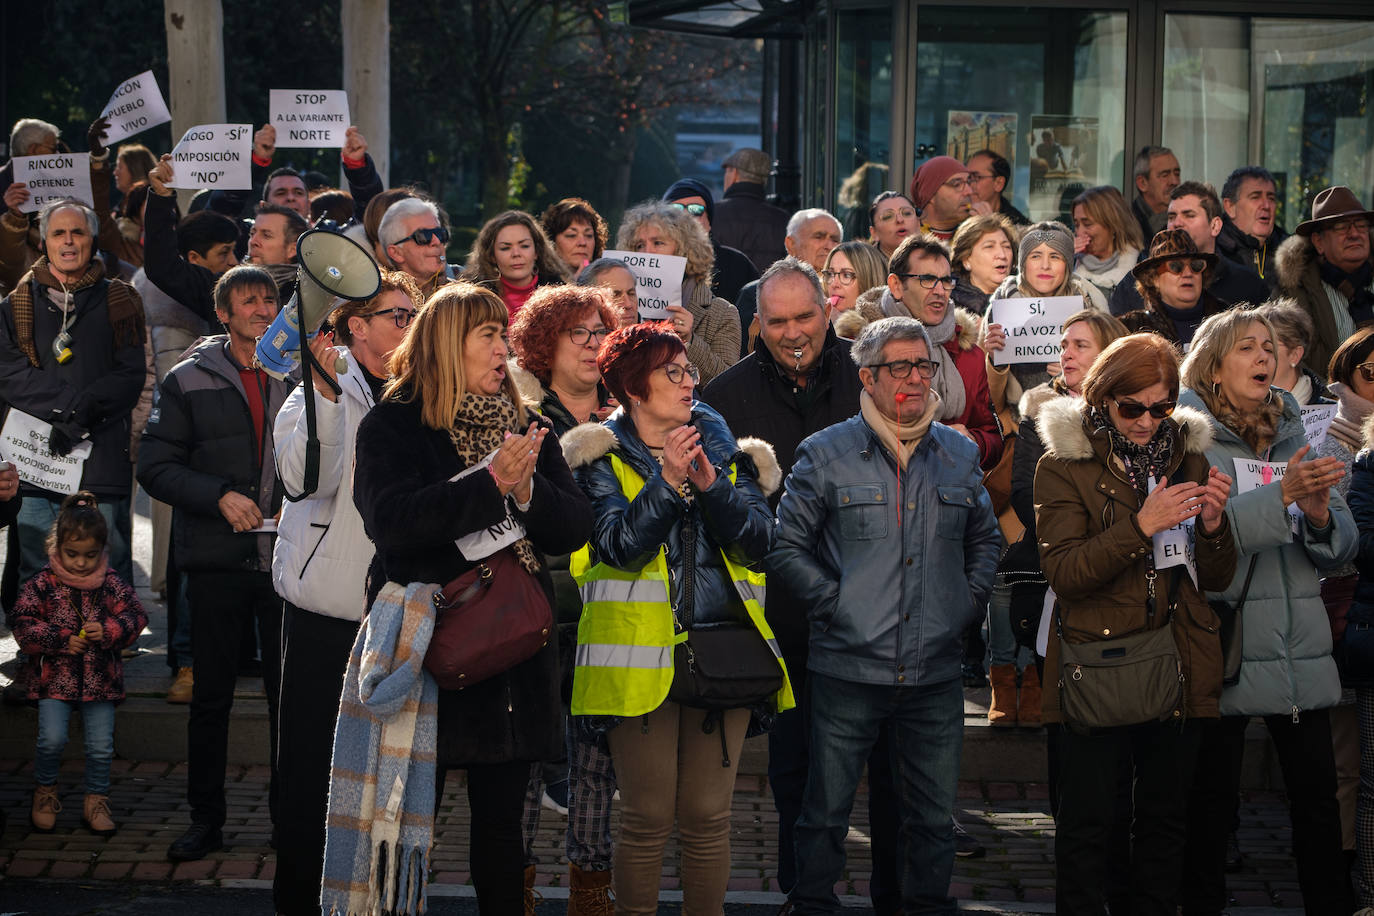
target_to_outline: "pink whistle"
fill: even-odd
[[[1273,476],[1273,469],[1269,466],[1265,466],[1262,470],[1261,480],[1264,485],[1271,483]]]

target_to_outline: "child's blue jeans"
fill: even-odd
[[[35,781],[42,787],[56,784],[63,749],[67,741],[69,722],[72,710],[79,707],[81,713],[85,743],[85,781],[87,794],[109,795],[110,774],[114,748],[113,742],[115,703],[111,701],[76,702],[52,699],[40,699],[38,705],[39,721],[37,747],[34,766]]]

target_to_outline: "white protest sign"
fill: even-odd
[[[31,193],[28,201],[20,207],[21,212],[37,212],[48,202],[65,198],[73,198],[94,207],[90,178],[89,153],[59,153],[49,155],[13,157],[15,182],[24,182]]]
[[[101,113],[101,117],[110,119],[110,127],[103,136],[103,143],[110,145],[148,129],[171,121],[171,116],[152,71],[148,70],[123,82],[115,91]]]
[[[1308,442],[1312,448],[1309,454],[1314,455],[1324,443],[1329,428],[1337,411],[1338,404],[1318,404],[1301,408],[1301,416]]]
[[[252,189],[251,166],[252,128],[247,124],[209,124],[194,127],[187,131],[172,152],[173,178],[166,185],[171,188],[198,190],[203,188],[241,190]]]
[[[492,555],[502,549],[515,543],[527,533],[523,524],[512,515],[508,508],[506,517],[502,522],[476,531],[456,540],[456,544],[461,554],[470,562],[475,562]],[[494,450],[477,464],[449,479],[456,481],[479,472],[486,472],[498,451]]]
[[[1154,564],[1156,571],[1180,565],[1185,566],[1196,588],[1197,578],[1195,559],[1195,518],[1190,518],[1176,526],[1157,532],[1152,536]],[[1156,488],[1157,480],[1151,476],[1149,486],[1151,492]]]
[[[1006,334],[1006,344],[1001,350],[993,352],[993,365],[1058,362],[1060,355],[1060,344],[1064,320],[1084,308],[1084,299],[1078,296],[1060,297],[1014,298],[991,301],[988,307],[987,322],[1001,324]]]
[[[1043,659],[1047,654],[1049,635],[1057,597],[1053,589],[1047,588],[1036,638],[1036,651]]]
[[[0,458],[15,464],[20,480],[43,489],[71,495],[79,490],[85,462],[92,452],[92,444],[89,440],[79,443],[68,456],[58,457],[50,455],[48,443],[53,426],[16,409],[11,409],[0,432]]]
[[[686,257],[643,252],[617,251],[605,251],[602,256],[621,260],[628,265],[636,280],[640,317],[646,320],[663,320],[669,318],[668,307],[682,305],[682,285],[686,264]]]
[[[1241,458],[1235,461],[1235,477],[1237,493],[1245,493],[1270,484],[1278,485],[1286,474],[1287,466],[1286,462],[1269,462]],[[1299,521],[1302,514],[1296,507],[1296,503],[1290,503],[1287,508],[1290,521],[1290,528],[1295,536],[1299,530]]]
[[[347,93],[343,90],[295,90],[273,89],[270,93],[270,123],[276,130],[276,146],[284,148],[324,148],[344,146],[345,133],[350,123]]]

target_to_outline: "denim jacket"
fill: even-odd
[[[810,436],[799,448],[779,506],[776,546],[766,562],[769,575],[785,578],[794,594],[809,598],[810,643],[809,670],[849,681],[897,686],[924,686],[959,678],[963,633],[986,609],[1001,543],[1000,532],[981,478],[977,446],[941,423],[932,423],[899,479],[897,463],[860,415]]]

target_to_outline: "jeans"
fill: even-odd
[[[795,826],[797,882],[789,896],[795,913],[832,913],[841,910],[833,889],[845,867],[844,845],[856,791],[865,763],[884,723],[889,731],[891,769],[901,824],[900,834],[902,911],[907,914],[928,913],[955,914],[957,905],[948,892],[956,851],[952,823],[963,737],[963,692],[960,678],[939,684],[902,687],[856,683],[809,672],[808,697],[811,712],[810,765],[802,812]]]
[[[269,805],[275,825],[277,790],[277,719],[280,683],[280,641],[282,602],[274,592],[269,572],[244,571],[228,572],[187,572],[187,593],[192,613],[191,633],[196,662],[192,700],[188,722],[188,798],[193,823],[219,827],[225,823],[226,805],[224,789],[229,725],[246,623],[256,618],[262,643],[262,673],[269,715],[271,762]]]
[[[48,561],[46,539],[56,519],[64,497],[55,499],[32,493],[25,493],[16,522],[20,544],[19,567],[19,581],[21,585],[39,571]],[[131,548],[131,503],[129,497],[103,497],[98,498],[98,506],[107,523],[108,531],[107,543],[110,568],[133,588],[134,582]]]
[[[1124,727],[1083,730],[1066,726],[1059,731],[1060,761],[1059,805],[1056,824],[1056,910],[1058,914],[1101,914],[1110,897],[1126,889],[1132,915],[1173,916],[1176,910],[1187,820],[1187,798],[1201,739],[1202,723],[1195,720],[1182,725],[1154,722]],[[1133,787],[1129,843],[1119,844],[1121,814],[1118,800],[1123,783]],[[1115,887],[1123,878],[1128,882],[1126,888]]]
[[[87,794],[108,795],[110,786],[110,772],[114,749],[113,741],[115,705],[113,701],[78,702],[53,699],[39,699],[38,704],[38,736],[34,767],[35,782],[42,787],[56,784],[63,750],[67,741],[70,716],[73,709],[79,707],[81,712],[85,747],[85,785]]]
[[[1011,628],[1010,614],[1011,598],[1011,588],[997,583],[992,590],[988,612],[988,666],[1016,664],[1019,671],[1031,663],[1034,657],[1030,650],[1022,646],[1018,646]]]

